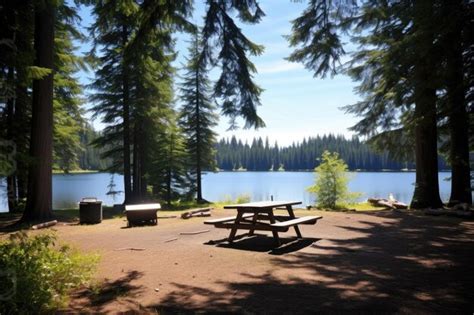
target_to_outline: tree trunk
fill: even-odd
[[[17,179],[17,188],[19,201],[27,198],[28,174],[28,167],[25,158],[28,152],[28,136],[31,132],[31,125],[29,121],[27,113],[28,111],[29,99],[27,89],[27,87],[21,83],[18,83],[16,90],[16,95],[15,114],[14,118],[17,131],[15,137],[15,141],[17,148],[17,157],[16,161],[17,165],[16,175]],[[23,70],[18,70],[18,81],[26,80],[26,75]]]
[[[6,105],[6,124],[7,132],[6,136],[8,141],[12,142],[12,150],[11,154],[15,156],[10,157],[14,160],[18,159],[17,158],[16,149],[16,144],[14,134],[14,111],[15,99],[12,97],[7,100]],[[11,173],[6,177],[7,185],[7,195],[9,211],[12,212],[15,210],[18,198],[17,198],[16,175],[16,165],[15,169],[11,170]],[[9,66],[8,73],[8,84],[13,84],[13,68]]]
[[[414,195],[411,204],[411,208],[437,208],[442,206],[439,192],[438,171],[436,99],[435,70],[435,63],[433,41],[434,36],[430,24],[432,20],[433,4],[431,0],[420,0],[415,2],[415,8],[414,25],[417,36],[415,49],[417,56],[414,67],[415,134],[416,176],[416,181]]]
[[[140,156],[141,155],[140,148],[138,130],[138,126],[139,122],[135,121],[133,147],[133,187],[132,191],[133,197],[133,202],[137,202],[137,201],[141,200],[141,193],[140,189],[141,185]]]
[[[17,166],[16,170],[18,198],[23,201],[27,198],[28,175],[28,162],[26,158],[29,152],[29,146],[31,130],[31,124],[29,114],[31,107],[31,100],[28,91],[29,83],[26,66],[30,66],[29,59],[24,57],[28,55],[33,55],[33,40],[31,30],[33,30],[31,23],[34,17],[34,5],[32,0],[25,0],[16,2],[17,7],[16,20],[18,27],[15,37],[15,45],[17,49],[17,54],[15,62],[16,77],[15,88],[15,107],[14,118],[15,132],[14,136],[17,150],[17,156],[16,160]]]
[[[197,200],[198,204],[203,201],[202,192],[201,165],[201,133],[200,116],[199,93],[199,83],[198,81],[199,75],[198,71],[196,74],[196,83],[195,81],[196,87],[196,178]]]
[[[463,16],[462,7],[462,1],[450,1],[445,3],[446,8],[445,11],[450,20],[453,25],[450,32],[446,33],[446,66],[447,70],[446,77],[448,117],[448,124],[450,135],[450,159],[452,171],[451,182],[451,193],[449,204],[451,206],[461,203],[465,203],[472,204],[472,199],[470,177],[469,150],[469,127],[468,116],[466,108],[464,77],[462,41]]]
[[[170,208],[171,205],[172,193],[171,187],[172,177],[172,173],[171,168],[168,168],[167,170],[166,187],[166,200],[167,204]]]
[[[123,160],[124,176],[124,189],[125,193],[124,204],[128,203],[132,197],[131,174],[131,161],[130,154],[131,156],[130,145],[130,121],[129,86],[129,77],[128,66],[127,61],[125,57],[125,52],[123,52],[122,63],[123,70],[122,76],[123,92],[123,154],[124,162]],[[122,49],[125,50],[125,47],[128,41],[128,33],[127,26],[124,24],[122,27]]]
[[[139,158],[140,168],[140,195],[142,199],[143,200],[147,198],[147,182],[145,174],[145,171],[148,169],[146,164],[147,150],[146,146],[145,146],[143,137],[144,137],[143,133],[139,133],[141,134],[139,142],[140,142],[140,154]]]
[[[30,145],[30,153],[32,160],[29,171],[28,190],[27,204],[23,216],[22,220],[27,221],[49,219],[52,215],[52,153],[53,123],[53,72],[41,79],[33,81],[32,122]],[[55,7],[51,1],[39,2],[35,4],[35,24],[34,43],[36,56],[35,65],[39,67],[53,69],[54,39]]]

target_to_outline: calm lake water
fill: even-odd
[[[236,198],[240,195],[249,195],[252,201],[268,200],[272,197],[276,200],[301,200],[304,205],[313,204],[315,200],[314,196],[306,192],[306,188],[314,183],[314,174],[310,172],[221,172],[217,173],[208,173],[203,176],[203,195],[205,199],[212,201],[223,201]],[[111,205],[123,202],[123,195],[119,195],[114,199],[106,194],[111,178],[111,174],[105,173],[94,173],[92,174],[53,175],[53,205],[54,209],[77,207],[77,203],[83,197],[94,196],[103,201],[105,205]],[[350,174],[352,178],[349,185],[351,191],[363,193],[361,201],[365,200],[370,197],[388,197],[389,193],[393,193],[394,197],[402,202],[409,203],[413,193],[415,177],[415,172],[360,172]],[[445,202],[449,199],[450,189],[450,182],[445,179],[452,175],[448,172],[440,172],[439,177],[441,197]],[[0,184],[0,212],[6,212],[8,207],[6,200],[5,181]],[[115,174],[114,179],[116,186],[115,190],[123,191],[123,176]]]

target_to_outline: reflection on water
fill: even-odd
[[[217,173],[208,173],[203,176],[203,195],[205,199],[212,201],[219,201],[231,198],[234,199],[240,195],[250,195],[252,201],[269,200],[272,196],[276,200],[297,200],[302,201],[304,205],[313,204],[315,200],[313,196],[307,192],[306,188],[314,183],[314,174],[310,172],[221,172]],[[112,174],[105,173],[53,175],[53,209],[76,208],[81,198],[86,197],[96,197],[103,201],[105,205],[111,205],[123,202],[123,194],[119,194],[115,199],[107,193]],[[394,197],[402,202],[409,203],[414,190],[415,172],[362,172],[360,173],[351,173],[350,190],[356,192],[362,192],[361,201],[371,197],[388,197],[389,193],[393,193]],[[446,202],[449,198],[451,182],[444,180],[450,176],[450,172],[443,172],[439,174],[441,198]],[[5,183],[3,179],[0,183],[0,211],[6,211],[7,207]],[[123,177],[115,174],[114,181],[116,185],[115,190],[123,192]]]

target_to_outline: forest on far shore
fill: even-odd
[[[346,162],[350,170],[363,170],[370,171],[415,169],[415,164],[409,160],[402,161],[391,157],[388,151],[380,152],[373,149],[370,145],[356,137],[348,139],[341,135],[328,135],[310,137],[300,142],[296,142],[289,146],[279,146],[278,142],[270,143],[268,139],[254,138],[251,143],[245,142],[235,137],[221,139],[215,146],[216,165],[219,170],[230,171],[236,170],[259,171],[291,171],[312,170],[319,164],[318,160],[324,150],[339,153],[341,158]],[[111,165],[110,160],[100,158],[102,150],[88,144],[100,135],[99,133],[88,126],[81,137],[83,148],[79,154],[79,168],[83,170],[107,170]],[[439,158],[438,164],[440,170],[446,170],[450,168],[443,159]]]

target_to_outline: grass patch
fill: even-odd
[[[384,210],[388,209],[386,207],[382,207],[374,206],[371,204],[367,202],[360,202],[362,203],[345,204],[341,205],[337,205],[336,208],[332,209],[326,208],[312,208],[315,209],[326,211],[339,211],[343,212],[348,211],[377,211]]]
[[[357,211],[378,211],[387,209],[385,207],[381,207],[375,206],[371,204],[368,202],[361,202],[363,203],[358,203],[349,205],[347,206],[349,209],[353,209]]]
[[[234,199],[229,195],[224,196],[224,198],[218,201],[213,203],[214,206],[222,208],[223,206],[233,204],[238,204],[247,203],[251,201],[251,197],[250,194],[240,194]]]
[[[67,171],[61,170],[53,170],[52,174],[84,174],[97,173],[101,172],[98,170],[70,170],[66,172]]]

